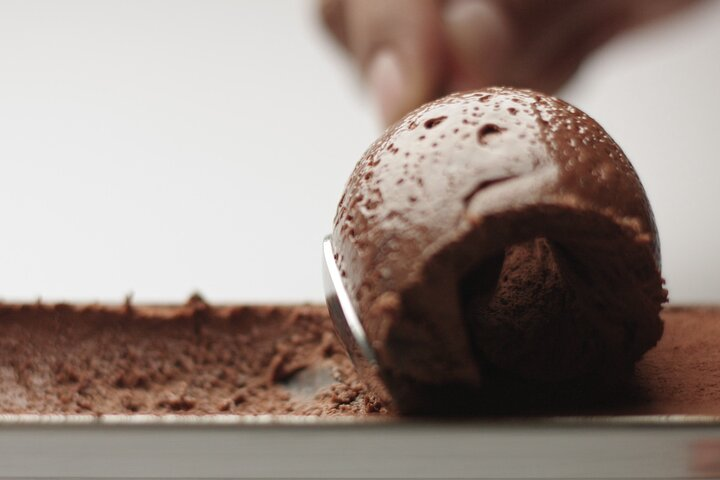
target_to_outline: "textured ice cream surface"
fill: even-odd
[[[0,414],[62,414],[249,415],[353,416],[362,422],[366,417],[392,415],[356,377],[349,360],[335,339],[325,307],[310,305],[264,305],[211,306],[195,301],[185,305],[143,306],[0,304]],[[550,389],[534,397],[515,393],[520,384],[496,390],[497,396],[489,402],[488,414],[517,416],[552,415],[720,415],[720,350],[716,348],[720,333],[720,308],[684,308],[670,307],[663,312],[667,332],[656,347],[637,363],[634,374],[612,391],[578,392],[574,390]],[[444,415],[458,414],[448,404],[437,413]]]
[[[663,331],[659,313],[666,296],[660,272],[660,251],[653,215],[639,178],[621,149],[593,119],[565,102],[533,91],[495,88],[450,96],[417,109],[388,130],[363,156],[352,174],[338,208],[332,239],[341,273],[380,362],[381,374],[401,412],[432,410],[461,398],[458,409],[481,410],[486,399],[509,378],[537,387],[575,381],[609,385],[626,377],[637,360],[658,341]]]
[[[211,307],[197,297],[182,306],[26,305],[0,304],[0,413],[83,414],[158,414],[317,415],[321,416],[374,414],[385,410],[357,379],[353,368],[334,336],[324,307],[308,305]]]

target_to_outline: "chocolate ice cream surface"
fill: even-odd
[[[247,415],[350,416],[360,418],[393,416],[358,380],[348,358],[336,340],[325,307],[313,305],[211,306],[195,299],[187,304],[175,306],[0,304],[0,414],[58,414]],[[657,347],[647,353],[636,366],[634,374],[614,394],[583,398],[572,397],[544,404],[530,404],[511,397],[504,399],[514,405],[501,412],[513,416],[536,415],[720,415],[720,351],[716,347],[720,332],[720,308],[691,308],[669,307],[662,314],[667,330]]]
[[[495,409],[497,398],[506,399],[511,392],[539,403],[553,402],[553,391],[607,390],[627,378],[637,360],[660,340],[663,328],[659,313],[667,295],[662,285],[659,244],[653,215],[638,176],[620,148],[594,120],[574,107],[558,99],[527,90],[494,88],[449,96],[417,109],[385,132],[362,157],[351,176],[336,215],[332,241],[344,281],[378,359],[382,377],[399,411],[437,413],[439,407],[481,413]]]
[[[211,307],[197,296],[181,306],[133,306],[10,304],[0,304],[0,413],[81,414],[154,414],[317,415],[324,416],[373,414],[384,411],[357,379],[352,366],[334,337],[323,307],[311,305]]]

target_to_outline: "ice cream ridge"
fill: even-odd
[[[421,107],[387,130],[365,153],[351,175],[335,217],[332,242],[343,281],[377,357],[380,377],[391,395],[394,408],[403,413],[482,412],[568,401],[613,392],[632,372],[634,364],[659,341],[664,328],[659,314],[667,296],[661,275],[660,247],[652,211],[640,180],[625,154],[596,121],[576,108],[556,98],[528,90],[493,88],[451,95]]]

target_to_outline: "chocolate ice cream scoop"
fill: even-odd
[[[498,397],[498,391],[513,383],[538,392],[576,381],[609,382],[626,376],[636,361],[658,341],[663,331],[659,313],[666,296],[660,272],[660,251],[654,219],[642,185],[624,153],[595,121],[566,102],[528,90],[494,88],[449,96],[415,110],[390,129],[364,154],[351,176],[336,215],[331,242],[342,281],[374,353],[380,375],[400,412],[430,412],[456,403],[459,409],[482,410],[486,398]]]

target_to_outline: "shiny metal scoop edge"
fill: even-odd
[[[323,274],[325,298],[333,324],[341,340],[345,346],[352,360],[358,368],[377,365],[375,353],[368,340],[364,329],[358,317],[349,295],[343,283],[341,273],[337,266],[330,235],[323,239]]]

